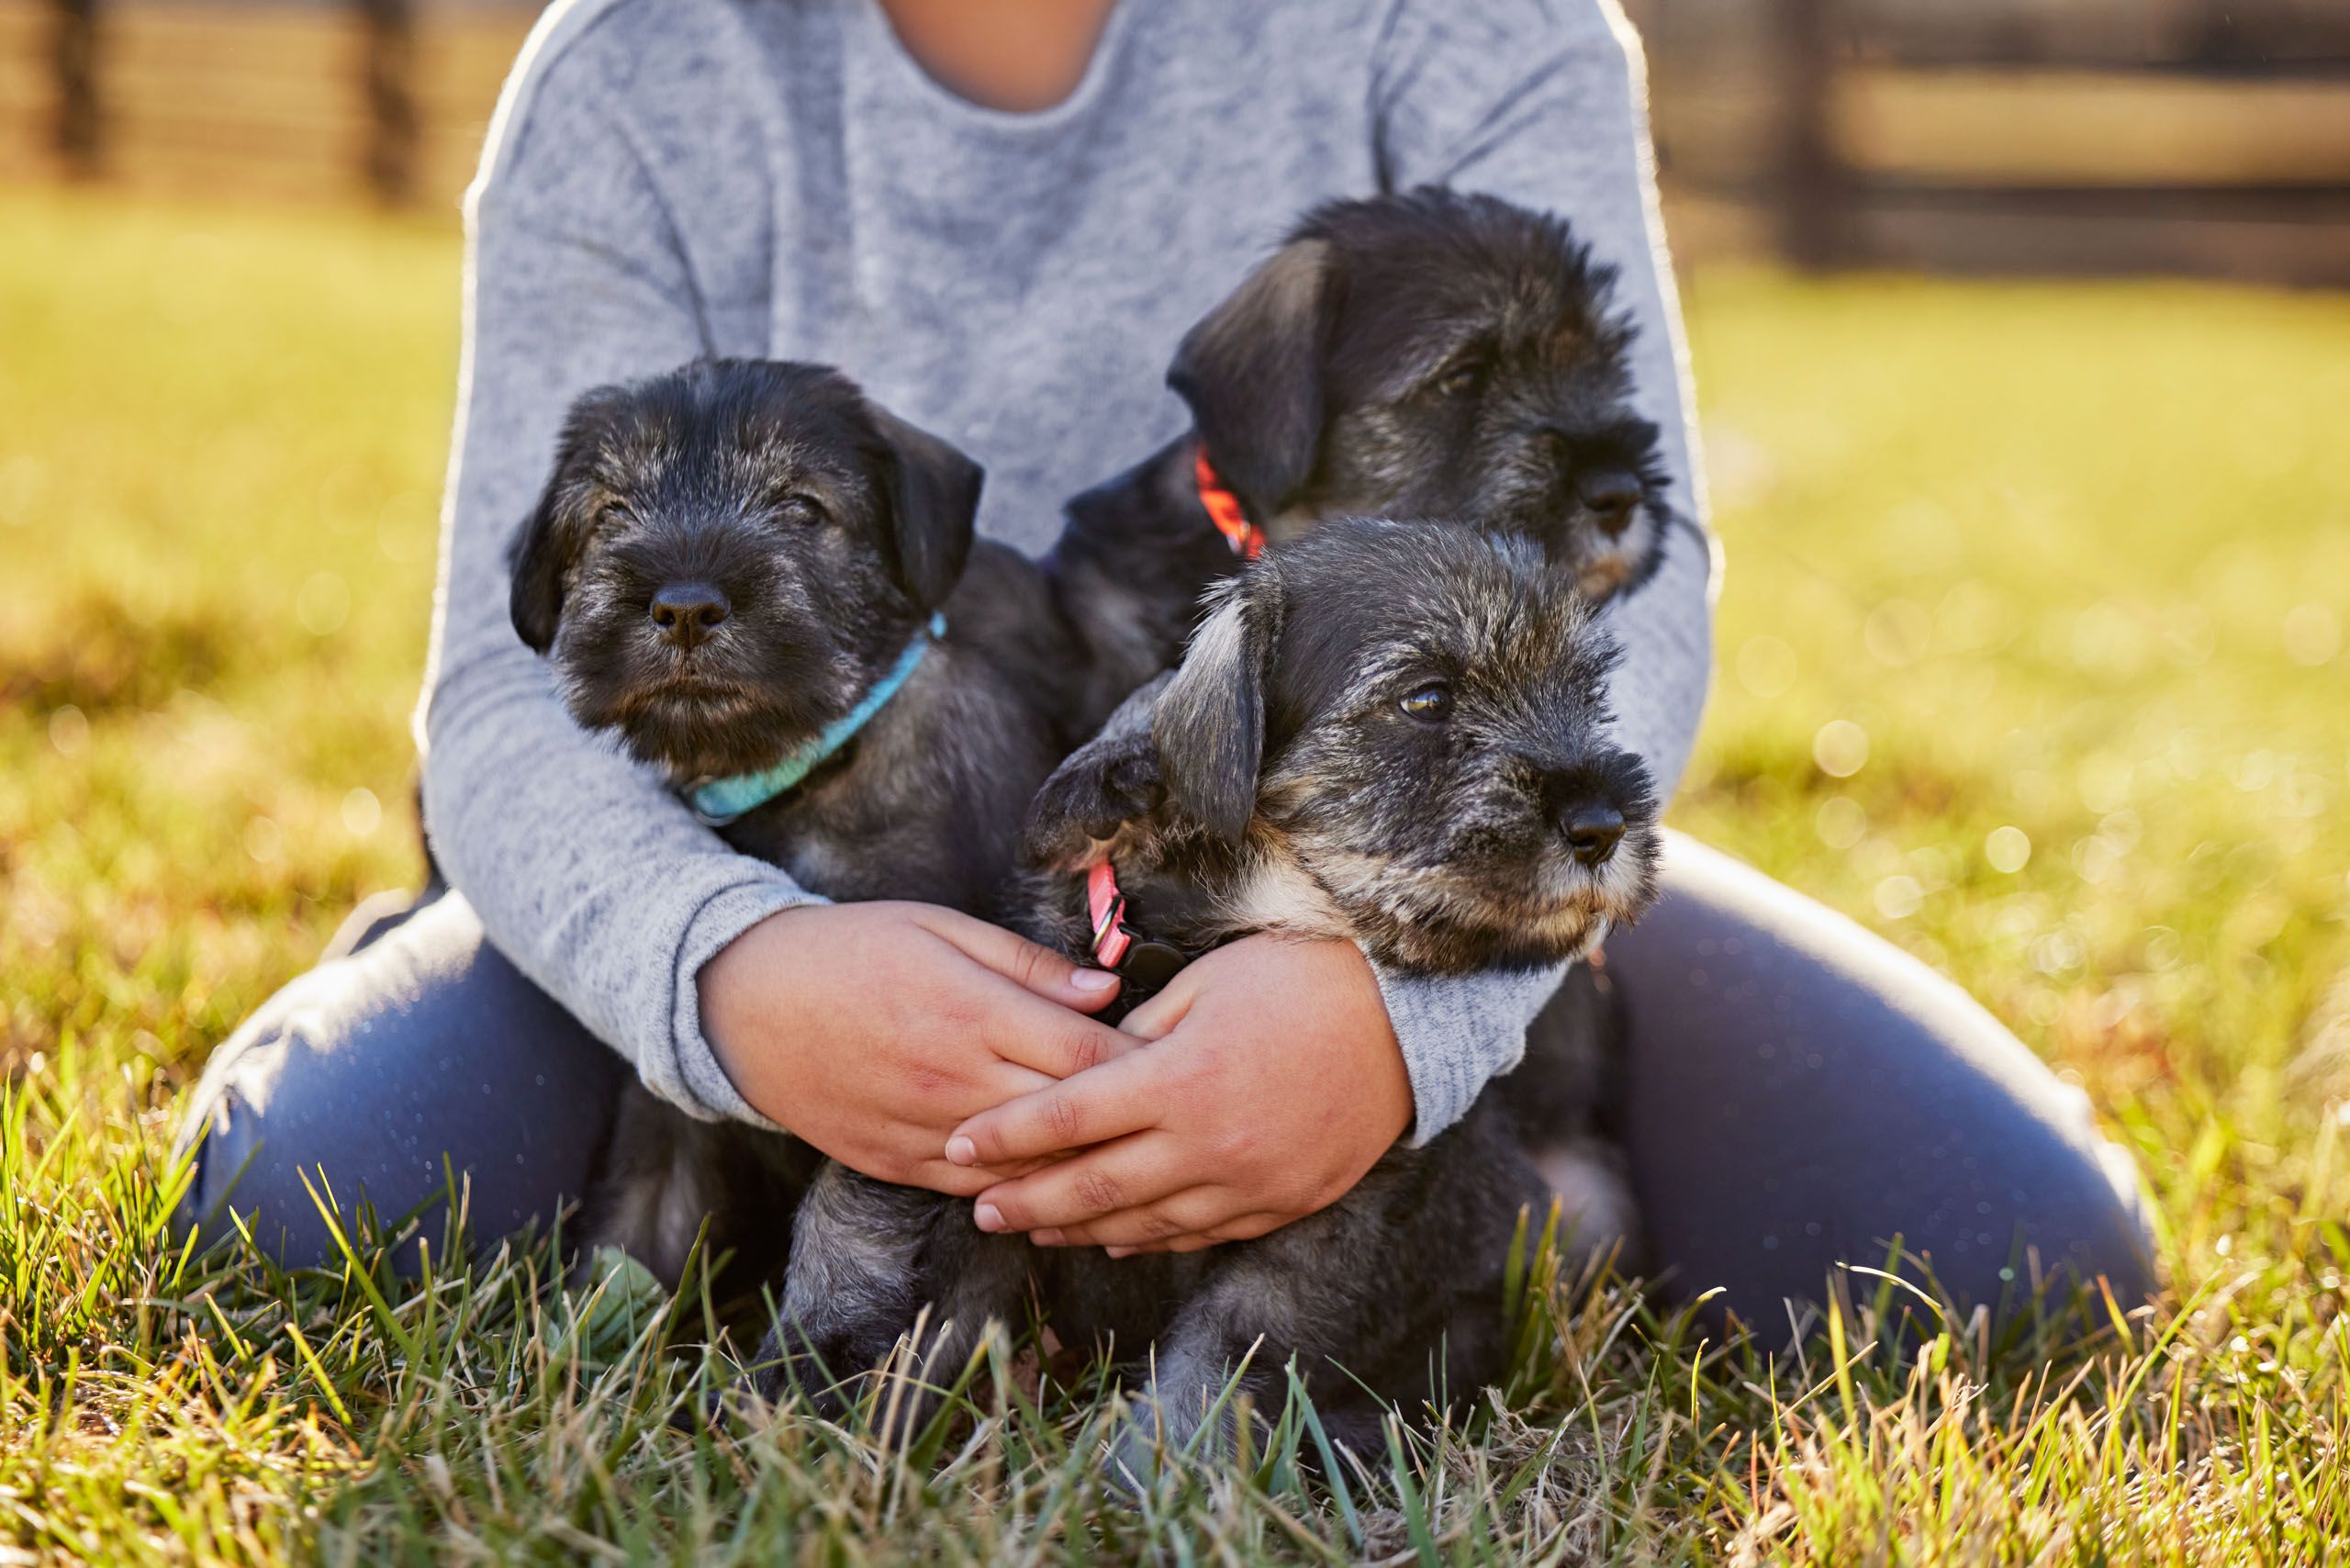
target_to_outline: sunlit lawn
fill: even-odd
[[[163,1249],[158,1193],[172,1095],[238,1019],[305,963],[355,899],[418,875],[406,790],[455,359],[455,242],[442,228],[0,193],[0,1557],[1571,1557],[2315,1562],[2350,1529],[2343,1305],[2350,1058],[2350,300],[2172,285],[2023,286],[1700,273],[1688,292],[1727,574],[1715,700],[1677,821],[1886,933],[1960,980],[2093,1097],[2157,1194],[2167,1296],[2048,1375],[1961,1325],[1907,1360],[1872,1340],[1868,1304],[1799,1361],[1709,1345],[1627,1290],[1569,1299],[1562,1342],[1545,1333],[1516,1390],[1524,1414],[1406,1447],[1339,1494],[1284,1462],[1191,1474],[1138,1508],[1103,1497],[1091,1454],[1105,1406],[1091,1389],[1024,1403],[1004,1356],[977,1370],[968,1420],[901,1465],[872,1439],[789,1415],[761,1434],[689,1438],[663,1420],[704,1364],[638,1302],[586,1311],[532,1251],[417,1288],[364,1262],[290,1282],[183,1264]]]

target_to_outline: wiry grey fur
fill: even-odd
[[[1344,521],[1280,547],[1223,590],[1179,673],[1122,709],[1101,738],[1055,771],[1032,820],[1022,923],[1032,935],[1074,956],[1088,951],[1084,868],[1110,857],[1144,934],[1195,954],[1252,931],[1356,939],[1378,963],[1432,973],[1558,961],[1640,913],[1654,890],[1655,806],[1639,766],[1606,743],[1599,678],[1613,653],[1574,586],[1532,546],[1444,524]],[[1259,1392],[1291,1356],[1340,1439],[1375,1436],[1378,1409],[1364,1389],[1411,1409],[1470,1393],[1502,1372],[1504,1260],[1522,1210],[1539,1222],[1550,1191],[1523,1151],[1511,1116],[1492,1097],[1426,1148],[1393,1148],[1347,1198],[1265,1237],[1194,1254],[1109,1259],[981,1234],[956,1210],[911,1249],[890,1222],[854,1234],[818,1181],[796,1235],[782,1330],[765,1353],[770,1388],[796,1379],[816,1389],[878,1361],[928,1302],[944,1323],[927,1363],[957,1367],[987,1318],[1013,1318],[1032,1296],[1065,1341],[1091,1338],[1153,1359],[1147,1406],[1173,1441],[1192,1436],[1214,1395],[1260,1339],[1245,1383]],[[1576,858],[1567,825],[1595,803],[1620,813],[1625,835],[1592,865]],[[1448,717],[1415,717],[1430,688],[1449,692]],[[1139,1472],[1154,1435],[1132,1433],[1122,1461]]]
[[[1010,917],[1066,952],[1084,951],[1080,867],[1110,853],[1149,933],[1196,953],[1252,930],[1350,938],[1392,969],[1437,974],[1555,962],[1642,907],[1654,869],[1653,803],[1638,763],[1606,745],[1601,680],[1614,655],[1572,581],[1527,540],[1497,541],[1451,524],[1337,521],[1292,542],[1223,588],[1183,667],[1056,774],[1033,824],[1038,870],[1019,885]],[[728,837],[836,897],[912,897],[983,909],[1009,867],[1012,823],[1051,762],[1074,659],[1055,639],[1041,575],[1018,557],[968,542],[978,473],[953,449],[868,406],[844,379],[811,366],[709,364],[583,400],[542,506],[518,540],[514,619],[526,639],[552,655],[573,711],[688,783],[703,774],[763,767],[854,704],[943,600],[950,629],[853,744],[797,790],[725,827]],[[1062,1332],[1154,1350],[1153,1408],[1185,1431],[1257,1338],[1270,1345],[1259,1376],[1293,1351],[1341,1437],[1373,1430],[1354,1379],[1410,1406],[1474,1387],[1499,1370],[1499,1265],[1521,1210],[1549,1200],[1505,1113],[1485,1107],[1425,1149],[1393,1151],[1345,1201],[1270,1237],[1200,1257],[1111,1262],[980,1234],[962,1204],[871,1181],[779,1137],[693,1123],[632,1090],[586,1223],[591,1241],[624,1247],[674,1282],[702,1224],[754,1280],[771,1277],[787,1215],[792,1228],[780,1319],[762,1356],[766,1389],[799,1380],[826,1401],[889,1353],[926,1305],[945,1327],[924,1366],[950,1372],[986,1320],[1013,1316],[1033,1293]],[[725,610],[698,644],[647,626],[664,588],[688,578]],[[1626,836],[1596,859],[1566,846],[1569,814],[1594,801],[1620,814]],[[1438,685],[1449,695],[1441,723],[1398,708]]]
[[[1049,565],[1069,619],[1088,652],[1090,722],[1176,660],[1195,621],[1201,590],[1239,565],[1200,506],[1192,465],[1203,447],[1251,520],[1275,540],[1292,538],[1324,518],[1351,515],[1446,519],[1532,538],[1595,600],[1637,586],[1655,568],[1673,514],[1657,428],[1633,412],[1632,324],[1612,303],[1614,278],[1561,219],[1491,196],[1431,188],[1317,207],[1282,246],[1185,336],[1168,373],[1196,428],[1131,470],[1075,498]]]

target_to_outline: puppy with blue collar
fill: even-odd
[[[1033,794],[1067,746],[1058,727],[1072,668],[1039,569],[1016,552],[973,536],[982,471],[956,447],[878,407],[835,370],[782,361],[702,361],[641,382],[588,392],[571,409],[547,487],[513,544],[511,616],[522,641],[546,657],[573,717],[665,771],[694,811],[737,849],[785,868],[801,886],[835,901],[908,899],[979,913],[993,906],[1013,864],[1018,829]],[[799,1198],[822,1159],[799,1140],[743,1125],[696,1122],[632,1083],[621,1103],[602,1172],[581,1217],[587,1247],[618,1247],[674,1287],[707,1223],[711,1252],[735,1255],[732,1285],[772,1284]],[[854,1178],[881,1208],[939,1206],[947,1200]]]

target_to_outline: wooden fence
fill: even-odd
[[[1704,251],[1767,248],[1806,265],[2036,272],[2180,272],[2299,284],[2350,286],[2350,5],[2341,0],[1628,0],[1648,40],[1659,151],[1677,243]]]
[[[0,0],[0,179],[84,178],[198,196],[240,195],[330,200],[365,192],[380,201],[451,208],[470,177],[499,85],[535,16],[530,9],[440,9],[403,0],[337,0],[294,7],[201,0],[187,4],[107,0]]]
[[[2179,271],[2350,286],[2350,0],[1625,0],[1648,39],[1658,143],[1677,246],[1690,255],[1766,249],[1807,265],[2055,271]],[[444,0],[0,0],[0,178],[79,177],[183,192],[346,199],[354,193],[449,211],[470,175],[498,85],[533,17],[530,8]]]

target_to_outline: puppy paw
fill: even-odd
[[[1634,1275],[1641,1268],[1640,1217],[1620,1149],[1596,1138],[1578,1138],[1530,1150],[1536,1165],[1558,1202],[1560,1220],[1559,1238],[1565,1257],[1577,1268],[1605,1259],[1619,1276]]]
[[[1147,733],[1101,736],[1072,755],[1047,779],[1033,802],[1023,839],[1023,854],[1031,865],[1052,870],[1080,870],[1097,861],[1124,827],[1156,812],[1165,797],[1158,755]]]
[[[843,1421],[854,1411],[868,1381],[867,1373],[877,1358],[863,1355],[853,1333],[836,1330],[805,1334],[795,1325],[777,1324],[736,1386],[741,1404],[775,1412],[796,1399],[800,1408],[825,1421]]]
[[[1116,1438],[1108,1444],[1102,1473],[1111,1490],[1132,1504],[1147,1497],[1155,1488],[1167,1463],[1153,1417],[1127,1415]]]

